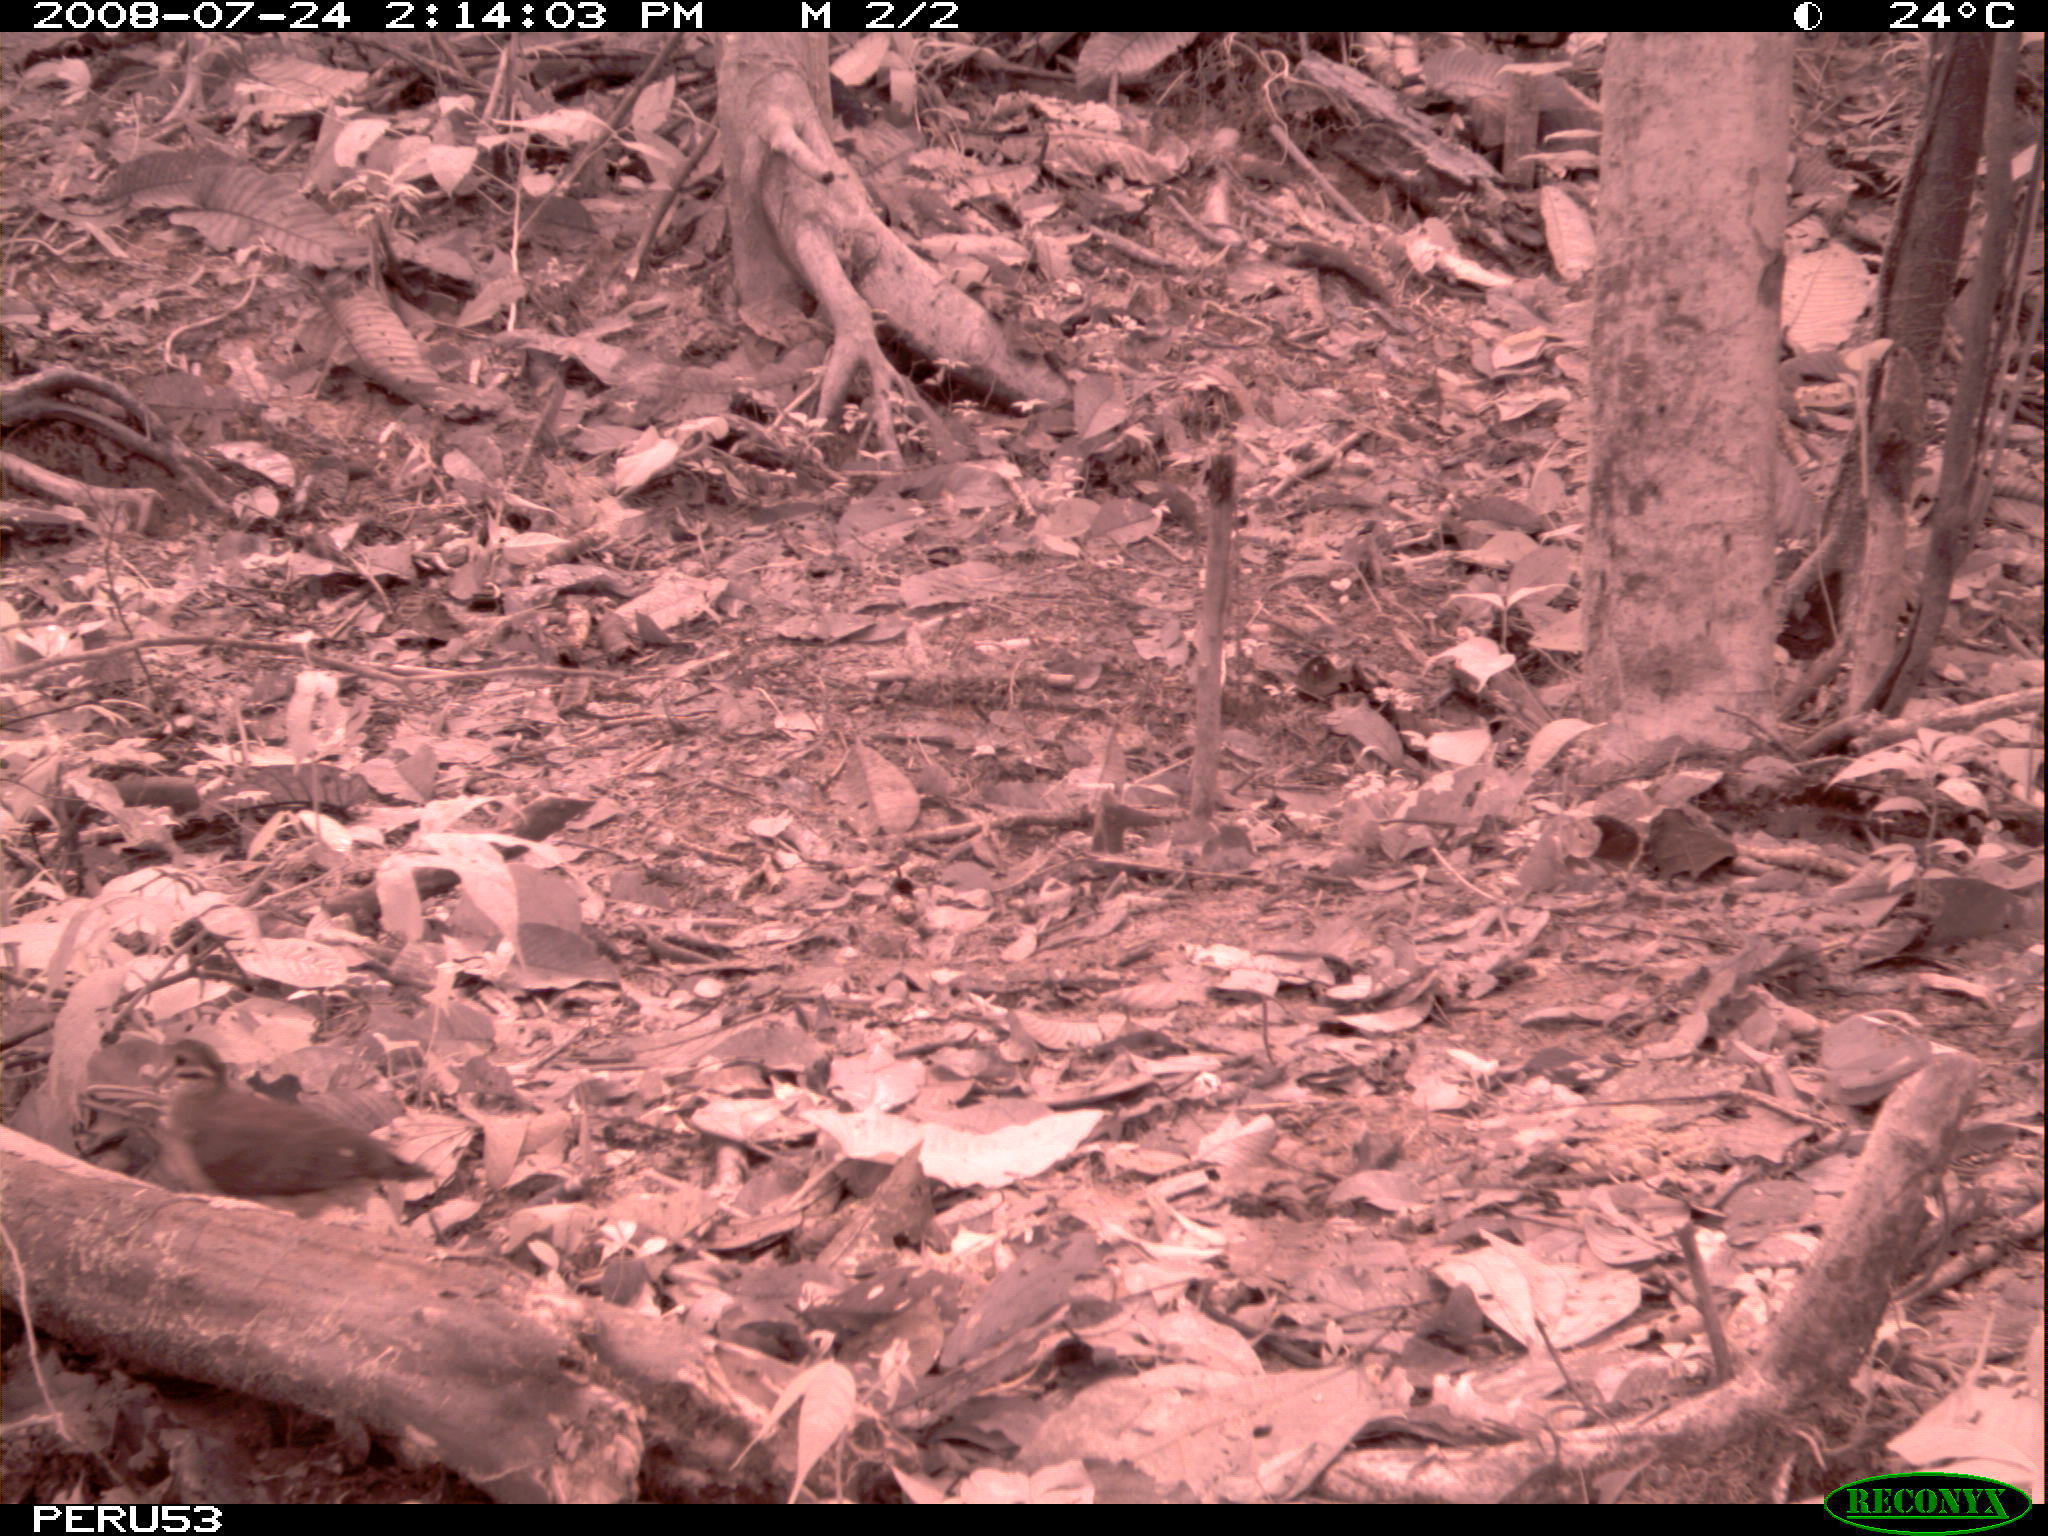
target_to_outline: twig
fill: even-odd
[[[1685,1258],[1694,1294],[1695,1305],[1706,1333],[1715,1368],[1714,1384],[1718,1385],[1734,1378],[1736,1367],[1712,1294],[1705,1266],[1692,1225],[1688,1223],[1678,1229],[1677,1238]]]
[[[1222,658],[1230,597],[1236,504],[1235,495],[1236,460],[1233,446],[1227,441],[1211,460],[1206,479],[1208,500],[1205,572],[1196,639],[1195,705],[1190,776],[1190,815],[1198,822],[1212,824],[1218,809],[1218,777],[1222,729],[1221,712]]]
[[[90,664],[149,649],[183,646],[210,647],[315,661],[302,646],[280,642],[253,641],[202,635],[139,640],[43,659],[0,671],[0,682],[14,681],[57,666]],[[337,658],[321,657],[315,663],[321,667],[385,683],[400,684],[424,681],[473,681],[515,677],[538,678],[589,677],[589,670],[527,663],[473,670],[418,667],[381,668]]]
[[[249,285],[240,299],[227,309],[216,314],[199,317],[176,328],[165,336],[163,344],[163,358],[167,368],[175,366],[173,347],[179,337],[197,328],[213,324],[230,317],[246,306],[254,294],[260,280],[260,276],[251,278]]]

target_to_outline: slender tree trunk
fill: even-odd
[[[1684,745],[1734,747],[1752,738],[1744,720],[1770,713],[1772,666],[1769,595],[1778,407],[1776,370],[1791,99],[1789,48],[1781,37],[1751,34],[1616,35],[1609,52],[1593,353],[1594,445],[1587,591],[1588,705],[1609,720],[1606,754],[1630,763]]]

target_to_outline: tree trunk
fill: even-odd
[[[809,291],[833,325],[834,340],[819,387],[819,415],[833,422],[862,369],[869,377],[868,406],[885,450],[898,453],[891,401],[900,398],[943,436],[938,416],[883,356],[875,330],[878,316],[911,349],[949,370],[956,379],[997,401],[1058,403],[1068,398],[1064,379],[1049,367],[1016,354],[993,318],[909,248],[878,216],[851,166],[838,153],[827,130],[823,92],[825,39],[817,34],[726,34],[719,69],[719,129],[725,145],[737,291],[748,320],[767,335],[786,335],[795,321],[798,285]]]
[[[1768,616],[1778,403],[1776,367],[1791,91],[1786,41],[1758,34],[1616,35],[1609,52],[1592,368],[1595,429],[1587,571],[1587,702],[1610,726],[1603,752],[1626,765],[1684,746],[1736,747],[1752,739],[1744,722],[1770,712],[1772,659]]]
[[[359,1424],[394,1439],[404,1453],[450,1467],[497,1499],[515,1502],[621,1502],[639,1493],[647,1450],[659,1446],[668,1487],[773,1496],[791,1481],[785,1436],[770,1438],[734,1469],[779,1391],[774,1363],[724,1346],[670,1318],[656,1322],[587,1299],[546,1292],[499,1260],[462,1258],[224,1198],[174,1193],[85,1164],[10,1130],[0,1129],[0,1185],[13,1252],[0,1270],[0,1295],[32,1328],[140,1369],[212,1384]]]

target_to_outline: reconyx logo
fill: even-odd
[[[1953,1535],[1995,1529],[2030,1512],[2032,1501],[2027,1493],[2008,1484],[1972,1474],[1921,1472],[1875,1476],[1840,1486],[1824,1499],[1824,1507],[1841,1522],[1872,1532]]]

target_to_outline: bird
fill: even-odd
[[[166,1102],[162,1120],[163,1165],[182,1184],[195,1191],[262,1200],[366,1191],[371,1181],[419,1179],[430,1171],[397,1156],[385,1145],[318,1112],[230,1084],[224,1062],[213,1046],[189,1037],[172,1046],[166,1081]]]

